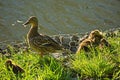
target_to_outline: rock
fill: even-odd
[[[78,34],[74,34],[73,36],[72,34],[71,41],[75,41],[78,42],[79,41],[79,37]]]

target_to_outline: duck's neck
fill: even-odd
[[[27,36],[29,37],[27,38],[31,38],[36,36],[39,35],[38,30],[38,24],[35,24],[31,25],[31,27],[29,31]]]

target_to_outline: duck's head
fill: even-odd
[[[102,35],[102,31],[101,33],[99,30],[95,30],[90,33],[90,34],[94,36],[97,36]]]
[[[7,68],[9,66],[12,66],[12,61],[11,60],[7,60],[5,64],[6,64]]]
[[[35,16],[31,16],[23,25],[28,25],[29,24],[35,26],[33,25],[38,25],[38,21],[36,17]]]

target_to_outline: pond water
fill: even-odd
[[[22,24],[31,16],[35,16],[38,18],[39,22],[39,33],[50,35],[65,34],[83,33],[88,32],[94,29],[107,30],[107,29],[120,27],[120,0],[0,0],[0,41],[15,41],[19,40],[22,41],[26,35],[30,27],[24,28]]]

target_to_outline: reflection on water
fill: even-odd
[[[12,1],[6,0],[0,0],[0,41],[7,40],[23,40],[23,37],[25,37],[29,29],[29,27],[25,28],[22,26],[22,22],[26,21],[28,18],[28,17],[33,15],[38,17],[39,21],[39,32],[50,35],[63,34],[64,34],[83,33],[97,28],[102,30],[106,30],[110,28],[119,27],[120,25],[119,20],[120,22],[120,1],[118,0],[29,0],[10,0]]]

